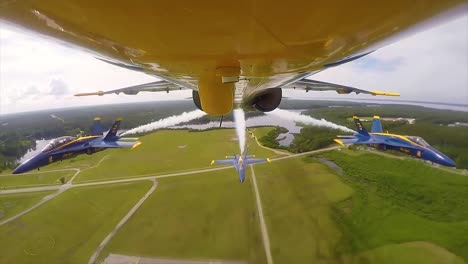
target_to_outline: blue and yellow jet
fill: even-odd
[[[271,162],[271,160],[267,158],[256,159],[254,155],[247,155],[247,149],[243,154],[239,155],[230,156],[226,156],[227,160],[212,160],[211,165],[215,164],[224,165],[233,165],[236,170],[238,173],[240,182],[244,182],[245,180],[245,172],[247,168],[248,165],[254,164],[258,163]]]
[[[383,150],[396,150],[412,156],[446,166],[452,167],[456,166],[455,162],[447,156],[429,145],[425,140],[420,137],[414,136],[406,136],[388,133],[383,133],[380,117],[378,116],[374,116],[371,131],[369,134],[357,116],[353,116],[353,117],[358,133],[352,136],[338,136],[339,138],[333,140],[341,145],[356,144],[363,144]]]
[[[134,148],[141,144],[139,141],[125,142],[124,139],[117,135],[118,130],[122,119],[120,118],[116,120],[116,121],[106,135],[103,135],[104,131],[100,122],[100,118],[95,118],[93,125],[91,128],[92,135],[75,138],[77,137],[66,136],[55,139],[49,142],[39,154],[24,162],[17,167],[13,172],[13,174],[18,174],[42,167],[51,163],[74,157],[80,154],[88,154],[90,155],[108,148],[117,148],[130,147]],[[136,140],[132,138],[128,138],[125,140]]]

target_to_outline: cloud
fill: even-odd
[[[393,57],[389,58],[385,58],[370,56],[370,55],[361,59],[356,62],[356,67],[362,70],[375,71],[382,71],[387,72],[396,70],[405,63],[405,58],[401,56]]]
[[[50,89],[48,93],[50,95],[54,95],[58,97],[70,94],[70,91],[67,85],[63,80],[59,79],[52,79],[49,85]]]

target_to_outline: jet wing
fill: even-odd
[[[271,162],[270,159],[266,158],[261,158],[263,159],[247,159],[247,164],[254,164],[258,163]]]
[[[90,147],[101,148],[129,148],[131,147],[132,149],[137,147],[137,146],[141,145],[141,142],[138,141],[134,142],[130,142],[114,141],[97,141],[99,142],[91,143]]]
[[[215,164],[222,165],[234,165],[234,161],[236,160],[233,159],[229,159],[225,160],[213,160],[211,163],[211,165]]]
[[[165,92],[170,93],[168,92],[178,90],[188,89],[188,88],[163,80],[159,81],[153,82],[132,86],[126,87],[118,89],[107,91],[102,91],[86,93],[79,93],[74,96],[87,96],[96,95],[100,96],[108,94],[118,94],[123,93],[129,95],[135,95],[141,92]]]
[[[284,89],[296,89],[305,90],[306,92],[311,91],[335,91],[339,94],[349,94],[353,92],[357,94],[368,94],[376,96],[378,95],[383,96],[400,96],[400,93],[378,91],[376,90],[370,91],[359,89],[354,87],[324,82],[314,80],[304,79],[289,84],[282,87]]]

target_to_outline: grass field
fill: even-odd
[[[103,238],[110,232],[117,223],[145,193],[152,184],[148,181],[135,183],[114,185],[72,188],[28,214],[12,222],[0,227],[0,263],[86,263]]]
[[[425,241],[454,253],[467,261],[468,257],[468,177],[435,169],[430,166],[414,160],[404,160],[387,158],[379,155],[359,152],[341,151],[334,151],[322,155],[338,164],[346,172],[339,177],[355,190],[355,194],[349,199],[337,204],[334,211],[334,217],[344,235],[338,246],[339,250],[352,254],[391,244],[405,243],[415,241]],[[400,247],[394,247],[393,251]]]
[[[42,198],[54,192],[34,192],[36,193],[12,194],[4,195],[0,195],[0,221],[4,220],[21,212],[31,207],[35,204],[39,202]]]
[[[256,165],[255,169],[274,263],[457,263],[468,262],[468,177],[441,170],[414,159],[398,158],[361,151],[341,150],[323,153],[310,157],[298,157]],[[249,263],[266,263],[250,172],[245,183],[240,184],[234,168],[202,174],[158,179],[158,187],[107,245],[100,256],[101,260],[110,253],[139,256],[185,259],[216,259],[245,260]],[[73,188],[28,214],[0,228],[0,243],[0,263],[86,263],[102,239],[144,194],[152,183],[146,181],[137,183]],[[209,167],[211,159],[223,159],[225,155],[239,154],[239,149],[234,130],[224,129],[204,132],[172,131],[160,131],[141,137],[142,145],[134,150],[110,150],[52,165],[50,169],[77,165],[83,168],[94,165],[106,156],[100,166],[82,172],[77,179],[81,181],[102,180],[146,174],[161,174]],[[4,214],[13,215],[39,201],[46,193],[15,195],[0,195],[0,214],[4,204]],[[260,157],[273,157],[274,153],[256,145],[247,133],[250,153]],[[321,163],[318,157],[332,161],[342,169],[341,174]],[[37,181],[32,174],[10,179],[5,178],[11,181]],[[254,134],[258,137],[272,128],[257,128]]]
[[[61,184],[59,179],[63,177],[65,178],[65,182],[67,181],[74,175],[75,171],[70,170],[68,171],[51,172],[45,173],[47,172],[41,172],[29,174],[20,174],[8,176],[0,176],[0,189],[10,189],[19,188],[32,187],[42,185],[56,185]]]
[[[303,156],[267,164],[256,165],[255,170],[258,181],[267,226],[270,238],[272,255],[275,263],[331,263],[338,262],[339,258],[334,251],[335,244],[340,240],[341,232],[330,216],[333,204],[346,199],[352,195],[353,190],[342,182],[328,167],[318,163],[307,163],[303,161]]]
[[[222,129],[220,130],[212,130],[204,132],[194,132],[175,130],[160,131],[141,137],[140,140],[143,144],[134,150],[124,149],[119,149],[108,153],[108,157],[99,167],[87,170],[81,173],[74,181],[78,182],[107,179],[149,174],[162,174],[172,172],[198,169],[210,167],[211,160],[216,159],[223,159],[227,155],[239,154],[239,148],[234,129]],[[274,155],[271,151],[258,147],[255,143],[250,143],[253,140],[248,136],[249,142],[249,152],[260,157],[264,156],[267,157]]]
[[[119,232],[106,248],[101,258],[105,257],[109,252],[137,256],[164,257],[182,259],[211,259],[246,260],[250,263],[265,263],[265,255],[259,229],[257,211],[250,181],[240,184],[234,169],[196,175],[162,179],[158,180],[158,188]]]

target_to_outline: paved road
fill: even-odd
[[[301,156],[315,154],[323,152],[331,151],[332,150],[338,149],[341,147],[337,146],[333,146],[335,147],[330,147],[322,149],[311,151],[296,154],[292,154],[288,156],[280,157],[272,159],[272,161],[277,161],[285,159],[293,158]]]
[[[166,174],[160,175],[147,175],[139,177],[135,176],[133,178],[129,178],[113,180],[105,180],[93,182],[81,183],[76,184],[69,182],[63,185],[57,185],[37,187],[25,188],[9,190],[0,190],[0,194],[13,194],[20,193],[37,192],[54,190],[58,190],[64,188],[78,187],[98,185],[113,184],[118,183],[122,183],[152,179],[181,176],[215,171],[229,169],[231,169],[231,166],[222,166],[224,167],[219,167],[207,169],[194,170],[190,171],[175,173]]]
[[[262,236],[264,248],[267,260],[267,264],[273,264],[273,261],[270,248],[270,243],[266,225],[265,223],[261,201],[257,185],[255,173],[252,165],[249,167],[251,168],[252,178],[255,193],[258,212],[259,217]]]
[[[153,179],[153,185],[150,189],[128,213],[121,220],[115,227],[104,239],[100,244],[91,257],[88,263],[92,264],[96,263],[96,261],[99,255],[104,248],[110,240],[114,237],[117,232],[128,220],[144,202],[155,190],[156,189],[158,184],[156,180]]]
[[[133,256],[129,256],[117,254],[110,253],[106,258],[103,263],[106,264],[248,264],[244,261],[238,261],[216,260],[189,260],[171,259],[153,258]]]

